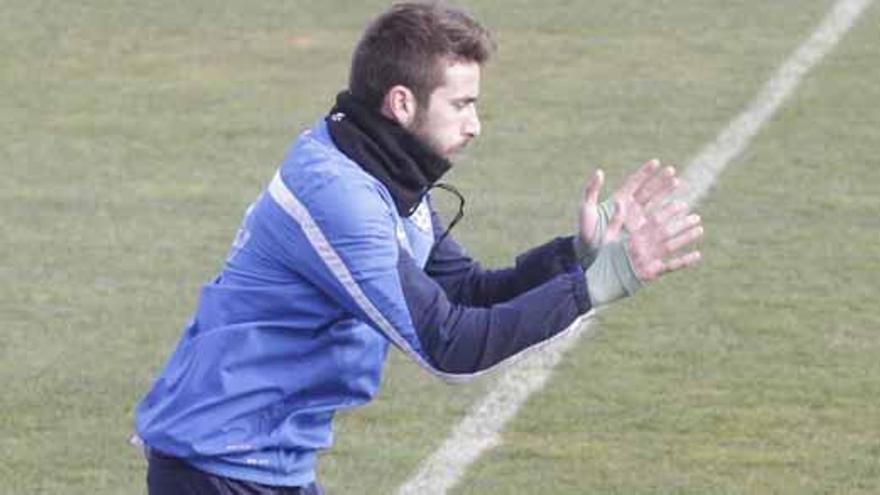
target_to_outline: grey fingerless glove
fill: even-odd
[[[585,274],[589,295],[593,307],[601,306],[621,298],[630,296],[644,285],[639,279],[634,270],[625,245],[625,239],[602,245]]]
[[[597,245],[589,245],[584,242],[581,235],[575,235],[573,241],[575,254],[580,266],[584,269],[589,293],[593,308],[604,305],[621,298],[630,296],[644,285],[638,278],[634,270],[625,245],[626,238],[603,245],[602,242],[609,224],[615,213],[615,204],[610,198],[598,205],[598,217],[596,227],[592,237]]]
[[[581,235],[575,235],[573,241],[575,254],[579,263],[584,270],[588,269],[596,258],[599,251],[607,228],[615,212],[615,206],[613,200],[610,198],[598,205],[598,217],[596,227],[592,237],[595,241],[595,245],[589,245],[584,242]]]

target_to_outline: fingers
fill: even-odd
[[[662,224],[666,224],[670,222],[670,220],[677,217],[688,210],[688,205],[681,201],[674,201],[661,207],[656,213],[653,213],[653,220],[658,223]]]
[[[688,230],[692,229],[701,225],[701,219],[699,215],[695,214],[691,214],[684,217],[677,218],[670,221],[665,224],[665,232],[667,238],[672,238]]]
[[[695,226],[689,227],[682,232],[668,239],[665,244],[666,252],[669,253],[673,253],[701,238],[704,232],[703,227],[697,224]]]
[[[579,214],[580,234],[582,240],[588,246],[597,247],[601,239],[596,239],[601,233],[599,224],[598,205],[599,196],[604,182],[604,172],[599,168],[592,176],[584,190],[584,194],[583,201],[580,206]]]
[[[663,268],[662,273],[667,273],[675,271],[695,265],[703,258],[699,251],[693,251],[675,258],[665,263]]]
[[[634,193],[635,200],[641,204],[645,205],[652,201],[664,198],[670,194],[679,184],[679,180],[676,176],[676,171],[674,167],[668,166],[649,177]]]
[[[626,195],[632,195],[644,185],[647,181],[653,177],[660,166],[660,161],[656,159],[652,159],[644,164],[635,172],[626,179],[620,190],[620,192]]]
[[[634,269],[641,280],[650,281],[665,273],[687,267],[699,261],[699,252],[695,250],[684,255],[675,254],[696,242],[703,236],[704,232],[700,215],[693,214],[681,217],[680,213],[686,209],[686,205],[673,202],[665,207],[639,230],[631,232],[627,245]]]
[[[601,169],[597,169],[588,184],[585,190],[585,202],[593,205],[598,204],[598,198],[604,183],[604,173]]]
[[[650,282],[665,274],[686,268],[694,265],[701,261],[703,255],[698,251],[691,251],[690,253],[675,257],[665,262],[660,259],[653,259],[640,263],[634,263],[634,269],[638,278],[643,282]]]
[[[687,214],[689,207],[686,202],[673,200],[673,193],[686,185],[677,176],[674,167],[661,167],[659,161],[651,160],[626,179],[622,188],[615,194],[616,206],[625,205],[631,209],[630,216],[639,217],[626,224],[629,235],[626,246],[636,275],[643,281],[651,281],[666,273],[679,270],[696,264],[701,258],[700,252],[694,249],[684,255],[679,252],[688,249],[704,235],[701,217],[695,214]]]

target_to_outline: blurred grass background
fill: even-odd
[[[127,443],[133,407],[169,353],[192,309],[199,286],[218,270],[245,207],[267,182],[292,139],[324,113],[346,81],[349,54],[364,25],[386,2],[127,2],[104,0],[77,2],[4,0],[0,26],[0,167],[0,330],[0,440],[2,493],[143,493],[143,460]],[[880,493],[880,366],[878,362],[878,185],[880,12],[875,7],[805,83],[700,208],[708,230],[702,267],[670,278],[603,314],[597,333],[569,354],[549,387],[535,396],[505,434],[505,444],[475,465],[457,491],[466,493]],[[582,181],[597,164],[607,168],[612,185],[641,161],[655,156],[681,165],[733,117],[832,5],[829,1],[531,2],[462,2],[496,32],[501,50],[485,72],[482,102],[484,137],[448,178],[468,196],[468,212],[454,233],[479,259],[498,266],[534,244],[571,231]],[[336,447],[322,458],[321,476],[330,493],[391,493],[441,440],[493,378],[456,388],[438,384],[394,353],[379,400],[366,408],[340,415]]]

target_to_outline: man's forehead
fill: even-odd
[[[443,84],[437,88],[437,91],[442,91],[450,96],[457,97],[475,97],[479,95],[479,90],[481,71],[481,67],[479,63],[471,61],[451,59],[443,63],[443,71],[444,77]]]

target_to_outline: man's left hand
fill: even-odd
[[[579,215],[579,232],[575,242],[575,253],[587,273],[588,283],[595,304],[604,304],[633,293],[645,283],[653,280],[666,273],[690,266],[698,262],[701,256],[696,250],[680,255],[679,251],[690,246],[703,235],[700,216],[687,213],[688,205],[672,199],[673,193],[683,185],[677,177],[674,167],[661,167],[659,160],[650,160],[629,176],[607,201],[599,203],[599,196],[604,180],[603,171],[597,171],[586,188]]]

